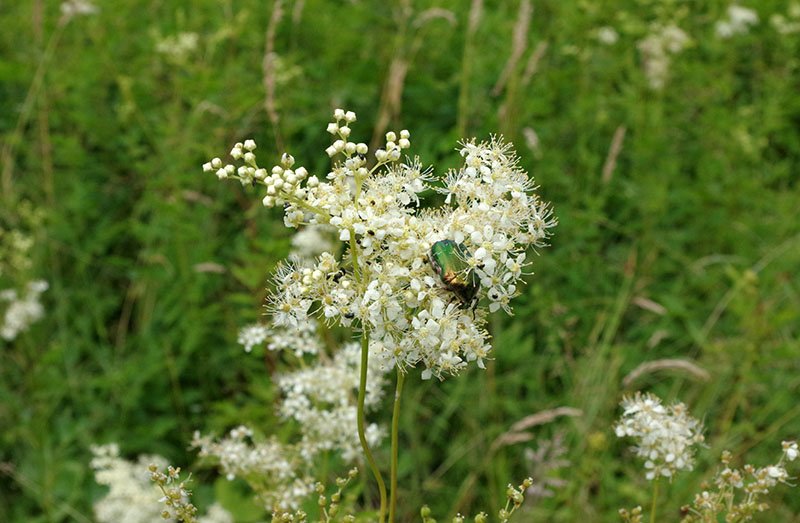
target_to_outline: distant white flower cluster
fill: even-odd
[[[789,6],[786,14],[775,13],[770,18],[770,24],[779,34],[786,35],[800,33],[800,2],[792,2]]]
[[[747,33],[751,26],[758,24],[759,20],[757,13],[750,9],[737,5],[732,5],[727,8],[726,17],[715,24],[715,33],[721,38],[729,38],[735,35]]]
[[[194,32],[180,32],[180,33],[163,37],[156,42],[156,51],[175,62],[183,62],[197,49],[199,41],[199,35]]]
[[[87,16],[96,14],[99,10],[93,2],[89,0],[67,0],[61,3],[60,9],[62,14],[67,20],[77,16]]]
[[[163,457],[143,455],[133,462],[120,457],[120,451],[117,444],[113,443],[91,447],[93,458],[90,465],[95,472],[95,482],[109,488],[108,493],[94,504],[95,517],[98,523],[151,523],[163,520],[161,507],[157,501],[164,495],[151,480],[150,464],[163,469],[168,465]],[[233,523],[233,516],[217,503],[211,505],[205,515],[197,519],[198,523]]]
[[[709,521],[719,521],[724,514],[724,521],[751,521],[755,515],[768,509],[768,505],[761,499],[780,483],[792,487],[791,478],[786,468],[786,463],[798,459],[798,445],[796,441],[783,441],[782,446],[782,455],[777,463],[759,467],[748,464],[738,468],[732,466],[732,454],[727,451],[723,452],[721,468],[714,478],[713,487],[708,484],[707,489],[695,495],[692,505],[685,508],[688,514],[683,520],[684,523],[699,523]]]
[[[40,301],[41,294],[48,289],[48,282],[41,280],[36,280],[27,283],[25,295],[20,296],[15,289],[7,289],[0,291],[0,304],[4,302],[8,303],[0,329],[0,337],[8,341],[15,339],[19,334],[27,330],[30,326],[44,315],[44,308]]]
[[[327,130],[336,138],[325,152],[335,160],[332,170],[321,179],[294,165],[294,158],[284,153],[280,164],[268,171],[257,164],[252,139],[235,145],[230,155],[243,163],[238,167],[215,158],[203,166],[205,171],[215,173],[220,179],[233,178],[244,184],[265,186],[264,206],[283,205],[286,226],[327,225],[335,227],[339,239],[348,245],[341,259],[325,251],[314,262],[297,261],[284,264],[277,272],[270,308],[276,325],[299,325],[315,314],[345,326],[355,324],[370,336],[370,351],[380,357],[385,368],[424,366],[423,378],[459,373],[471,360],[482,366],[491,349],[485,328],[486,314],[482,309],[467,310],[463,297],[453,291],[469,287],[470,294],[488,298],[490,312],[501,308],[510,313],[510,299],[518,294],[518,285],[527,264],[525,250],[546,245],[550,227],[556,225],[549,206],[534,193],[535,184],[520,167],[511,148],[499,139],[478,143],[471,141],[460,145],[463,167],[447,174],[443,187],[433,186],[430,171],[423,169],[418,159],[401,160],[402,152],[410,147],[410,132],[387,133],[385,145],[374,152],[375,166],[367,166],[368,145],[350,141],[351,125],[357,118],[351,111],[336,110]],[[449,241],[453,266],[436,268],[429,260],[432,246],[441,241]],[[420,193],[430,189],[446,194],[445,207],[420,210]],[[449,280],[444,283],[440,272],[447,270]]]
[[[651,28],[650,34],[638,42],[637,46],[642,55],[644,71],[651,88],[657,90],[663,89],[669,73],[672,57],[683,50],[690,44],[691,40],[685,32],[674,24],[663,26],[658,24]]]
[[[603,26],[598,28],[595,32],[595,36],[598,41],[603,44],[610,46],[615,44],[619,39],[619,34],[613,27],[609,26]]]
[[[150,482],[149,464],[154,463],[160,466],[166,466],[166,460],[159,456],[141,456],[136,463],[120,458],[118,445],[112,444],[99,446],[93,446],[91,450],[94,456],[90,464],[95,473],[95,480],[98,484],[107,486],[109,490],[107,494],[94,504],[95,517],[99,523],[151,523],[160,519],[161,508],[156,502],[161,496],[160,490]]]
[[[678,403],[665,407],[659,398],[649,393],[643,394],[637,392],[634,396],[626,396],[621,402],[624,412],[615,427],[615,432],[618,437],[631,437],[637,440],[637,445],[633,447],[635,454],[645,460],[646,478],[652,480],[662,477],[672,478],[677,471],[694,469],[694,452],[693,445],[703,442],[702,425],[698,420],[690,416],[684,404]]]
[[[265,440],[254,441],[252,430],[244,425],[230,431],[226,437],[216,440],[208,436],[202,436],[196,431],[191,445],[199,450],[199,456],[209,458],[218,463],[221,470],[231,480],[238,476],[250,483],[267,508],[296,509],[304,498],[313,492],[314,479],[304,474],[303,460],[294,447],[280,443],[275,436]]]
[[[309,320],[294,327],[267,327],[259,324],[247,327],[240,332],[239,341],[247,349],[264,343],[268,350],[288,353],[301,360],[305,356],[319,356],[311,363],[305,362],[298,371],[280,373],[274,379],[283,397],[277,409],[283,419],[295,421],[299,429],[299,438],[293,443],[282,443],[273,437],[265,440],[255,438],[251,429],[244,426],[234,429],[225,437],[219,440],[196,433],[193,443],[201,457],[212,458],[228,478],[240,477],[251,483],[268,509],[295,510],[304,498],[313,492],[314,480],[307,471],[313,470],[315,461],[321,452],[331,451],[339,453],[346,462],[354,462],[362,456],[356,421],[356,399],[360,375],[360,346],[356,343],[345,344],[332,355],[326,355],[317,331],[317,322]],[[365,405],[369,408],[376,406],[382,398],[386,372],[380,368],[380,360],[374,357],[369,360]],[[376,423],[366,426],[366,439],[371,446],[377,446],[385,434]]]

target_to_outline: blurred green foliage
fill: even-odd
[[[721,1],[535,2],[519,60],[508,67],[520,2],[487,1],[471,31],[469,2],[429,0],[408,2],[286,0],[278,17],[273,1],[101,2],[98,14],[59,22],[59,2],[35,0],[5,5],[0,15],[0,135],[4,141],[2,223],[14,223],[18,206],[27,200],[44,212],[29,274],[49,281],[45,318],[19,339],[0,347],[0,521],[90,521],[92,502],[102,495],[88,467],[90,444],[117,441],[128,456],[156,452],[181,465],[194,461],[186,446],[194,429],[219,433],[241,422],[267,427],[276,424],[268,362],[246,356],[235,344],[237,328],[259,317],[271,269],[287,252],[291,232],[283,228],[279,212],[261,209],[257,195],[203,174],[199,165],[246,137],[258,141],[263,164],[280,156],[280,143],[315,173],[325,173],[326,123],[334,106],[358,112],[357,136],[368,142],[371,125],[383,117],[390,127],[411,129],[414,152],[441,171],[456,164],[456,140],[500,131],[512,140],[560,219],[551,248],[535,259],[535,275],[516,303],[516,316],[493,321],[497,357],[486,371],[472,371],[443,383],[407,380],[401,435],[401,521],[412,521],[424,502],[439,516],[496,509],[504,502],[504,486],[532,473],[522,451],[536,444],[492,445],[515,421],[558,405],[579,408],[584,414],[531,429],[538,441],[562,433],[570,465],[559,472],[566,484],[529,508],[524,521],[617,521],[616,509],[647,503],[649,493],[640,468],[611,430],[626,375],[643,362],[665,358],[692,359],[712,376],[706,383],[677,372],[648,373],[630,386],[685,401],[696,416],[706,419],[709,448],[700,451],[697,471],[666,487],[664,506],[677,510],[710,477],[723,447],[754,463],[771,463],[782,440],[800,435],[800,218],[800,58],[800,33],[780,34],[769,22],[770,15],[788,13],[790,1],[751,2],[761,21],[747,33],[720,40],[713,29],[729,4]],[[664,90],[649,88],[636,44],[655,22],[675,23],[691,36],[692,46],[673,57]],[[181,55],[160,54],[157,42],[182,32],[198,33],[198,47]],[[800,512],[800,498],[782,492],[763,521],[789,521]],[[268,39],[272,47],[274,97],[268,97],[262,66]],[[220,480],[216,496],[241,506],[246,495]],[[600,26],[615,27],[620,41],[604,46],[595,36]],[[606,166],[614,133],[624,134],[614,169]],[[213,473],[199,471],[197,483],[213,484]],[[212,489],[198,488],[198,504],[206,503]],[[496,86],[505,66],[508,81]]]

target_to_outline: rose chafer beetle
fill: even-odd
[[[471,255],[464,245],[450,240],[441,240],[434,243],[431,247],[428,257],[431,266],[438,276],[446,289],[454,293],[460,299],[462,308],[473,307],[477,304],[477,294],[480,287],[479,279],[474,271],[468,271],[469,267],[466,261]]]

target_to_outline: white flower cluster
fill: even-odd
[[[611,26],[602,26],[597,28],[595,32],[595,37],[600,43],[605,45],[610,46],[614,45],[619,39],[619,35],[615,28]]]
[[[114,444],[91,447],[93,455],[91,466],[95,473],[95,482],[109,487],[108,493],[94,504],[94,511],[97,521],[101,523],[151,523],[160,519],[161,508],[156,501],[162,496],[156,485],[151,484],[148,466],[151,462],[163,467],[167,465],[163,457],[155,456],[141,456],[136,463],[120,458],[118,445]]]
[[[230,433],[219,441],[195,431],[192,446],[198,449],[200,457],[207,457],[216,461],[229,480],[239,477],[251,484],[268,509],[278,508],[289,510],[298,508],[302,500],[314,491],[314,479],[303,474],[303,460],[291,445],[282,444],[275,437],[262,441],[254,442],[252,430],[245,426],[240,426],[228,432]]]
[[[702,425],[698,420],[690,416],[684,404],[678,403],[665,407],[659,398],[649,393],[643,394],[637,392],[634,396],[625,396],[620,404],[624,410],[623,415],[615,426],[615,432],[618,437],[634,437],[638,443],[633,449],[635,454],[645,460],[646,478],[652,480],[661,477],[672,478],[678,470],[692,470],[694,463],[694,452],[693,445],[703,442]]]
[[[319,454],[328,451],[338,452],[345,461],[353,462],[361,458],[361,449],[356,426],[356,399],[360,376],[360,346],[356,343],[345,344],[332,355],[326,354],[318,334],[316,321],[309,319],[295,327],[269,327],[261,325],[246,326],[240,333],[239,342],[247,349],[264,342],[268,350],[288,352],[304,362],[300,370],[278,374],[274,379],[283,396],[277,410],[284,419],[296,421],[300,436],[292,443],[282,443],[274,438],[263,441],[254,440],[252,430],[244,426],[234,429],[220,441],[196,433],[192,445],[200,450],[200,456],[212,458],[228,478],[240,477],[248,481],[269,509],[293,510],[299,506],[300,501],[312,492],[314,482],[310,475]],[[365,403],[367,408],[376,406],[381,400],[386,379],[378,358],[372,357],[369,364]],[[365,432],[369,444],[376,447],[385,434],[377,424],[369,424]],[[302,359],[306,355],[318,356],[312,363]]]
[[[133,462],[120,457],[118,444],[112,443],[91,447],[93,458],[90,464],[95,472],[95,481],[99,484],[109,487],[108,493],[94,504],[95,519],[100,523],[151,523],[163,520],[161,507],[157,501],[163,497],[163,493],[151,480],[150,464],[162,469],[168,466],[164,457],[143,455]],[[214,502],[205,515],[197,519],[198,523],[233,523],[233,516],[220,505]]]
[[[332,232],[336,232],[333,227],[324,225],[310,225],[299,230],[292,238],[291,243],[292,249],[289,255],[307,260],[311,260],[325,252],[331,252],[334,248]]]
[[[171,60],[178,63],[183,62],[190,57],[193,52],[198,48],[199,40],[199,35],[194,32],[180,32],[180,33],[159,38],[156,44],[156,51]]]
[[[786,15],[778,13],[771,15],[770,20],[770,24],[780,35],[788,35],[800,32],[800,2],[792,2],[789,6]]]
[[[267,349],[274,352],[285,351],[293,353],[298,358],[302,358],[305,354],[312,355],[318,354],[321,344],[317,331],[317,323],[310,317],[306,321],[287,327],[272,328],[263,324],[253,324],[240,329],[237,342],[244,347],[245,352],[251,352],[254,347],[267,342]]]
[[[780,483],[792,487],[789,474],[784,463],[796,460],[800,452],[796,441],[783,441],[782,446],[782,455],[778,462],[764,467],[757,467],[747,464],[740,468],[731,467],[731,452],[723,452],[721,469],[714,478],[715,489],[709,489],[696,494],[691,506],[687,507],[688,515],[683,519],[683,523],[713,521],[718,521],[723,514],[725,521],[751,521],[755,514],[765,511],[770,507],[760,499]]]
[[[299,448],[304,458],[309,462],[321,451],[338,450],[346,462],[354,462],[362,453],[356,429],[356,411],[355,399],[359,385],[360,347],[358,343],[348,343],[337,351],[329,361],[318,361],[316,365],[294,372],[278,376],[276,381],[284,396],[279,412],[283,417],[297,421],[301,427],[302,437]],[[381,400],[385,383],[385,373],[379,369],[375,358],[370,358],[365,403],[367,408],[376,406]],[[377,424],[369,424],[366,428],[366,436],[370,447],[377,447],[384,434]]]
[[[732,5],[727,8],[726,18],[719,20],[715,25],[715,33],[721,38],[726,39],[738,34],[743,34],[747,33],[750,27],[758,24],[759,19],[757,13],[750,9],[736,5]]]
[[[61,3],[60,9],[62,14],[66,19],[70,19],[76,16],[87,16],[96,14],[99,10],[95,4],[89,0],[67,0]]]
[[[651,88],[655,90],[661,90],[665,85],[671,63],[671,56],[679,53],[689,45],[691,40],[685,32],[673,24],[664,26],[658,25],[651,28],[650,34],[638,42],[637,46],[642,55],[644,71]]]
[[[48,289],[48,282],[41,280],[28,282],[25,295],[20,297],[15,289],[6,289],[0,292],[0,303],[7,301],[8,305],[4,314],[2,325],[0,325],[0,337],[8,341],[15,339],[19,334],[27,330],[31,324],[41,319],[44,313],[44,309],[40,301],[41,294]]]
[[[519,166],[510,146],[495,138],[488,142],[461,144],[462,168],[447,175],[444,187],[432,187],[430,174],[417,159],[400,161],[402,151],[410,147],[409,131],[387,133],[385,146],[375,152],[375,166],[368,168],[366,144],[349,141],[355,114],[338,109],[327,129],[337,138],[325,152],[337,160],[323,181],[302,167],[294,168],[294,158],[284,153],[280,164],[268,171],[257,166],[252,139],[236,145],[231,156],[244,162],[242,166],[226,165],[217,157],[203,166],[221,178],[237,178],[245,185],[265,185],[264,205],[285,205],[285,223],[289,226],[327,224],[336,228],[340,240],[348,243],[341,260],[325,251],[312,263],[297,261],[280,266],[275,279],[278,290],[272,297],[270,308],[276,324],[298,325],[314,313],[345,326],[355,323],[370,336],[370,351],[378,355],[386,368],[424,366],[423,378],[457,373],[473,360],[481,367],[491,348],[485,328],[485,311],[468,311],[455,289],[479,286],[477,297],[488,297],[490,312],[501,308],[510,313],[509,300],[516,295],[523,272],[526,248],[544,246],[554,223],[550,208],[534,192],[535,184]],[[430,260],[432,246],[444,240],[457,248],[450,267],[435,267]],[[420,210],[419,194],[431,188],[447,195],[445,207]],[[441,273],[450,270],[450,281],[444,282]]]

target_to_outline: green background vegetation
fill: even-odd
[[[58,1],[6,2],[0,19],[0,136],[11,152],[10,185],[3,187],[2,219],[12,224],[20,201],[28,200],[45,212],[29,274],[16,276],[47,279],[46,316],[21,338],[0,348],[0,521],[52,522],[91,518],[91,503],[103,495],[88,466],[90,444],[117,441],[127,457],[154,452],[185,466],[196,458],[186,447],[194,429],[220,434],[240,422],[268,429],[276,424],[268,361],[244,354],[235,343],[237,328],[259,318],[272,266],[288,252],[291,231],[283,228],[279,210],[263,210],[256,195],[202,173],[199,165],[248,136],[258,141],[261,163],[271,163],[286,148],[314,173],[326,173],[328,136],[324,129],[334,106],[358,112],[354,135],[365,142],[382,114],[392,129],[411,129],[414,153],[441,172],[457,164],[456,140],[502,132],[515,146],[560,220],[551,247],[542,252],[512,316],[494,319],[495,359],[486,372],[475,369],[443,383],[407,379],[401,432],[400,501],[405,522],[426,502],[441,521],[455,512],[495,511],[504,501],[505,485],[531,474],[523,449],[562,432],[570,464],[558,474],[566,483],[529,510],[523,521],[617,521],[616,509],[648,503],[649,487],[638,464],[611,429],[621,394],[638,388],[683,401],[706,423],[708,448],[700,449],[697,469],[663,489],[662,516],[670,521],[712,475],[723,448],[756,465],[776,460],[781,440],[800,436],[800,237],[798,168],[800,160],[800,34],[780,35],[767,21],[772,13],[787,13],[788,1],[752,2],[762,21],[748,33],[724,41],[714,36],[713,24],[723,16],[727,2],[588,2],[536,1],[522,52],[501,89],[494,89],[512,52],[519,2],[487,1],[473,32],[469,28],[469,1],[415,1],[403,9],[384,2],[307,0],[301,10],[289,0],[269,37],[272,1],[99,2],[100,13],[58,26]],[[675,57],[663,91],[649,89],[636,44],[653,21],[675,22],[691,36],[693,45]],[[533,428],[533,442],[492,446],[521,417],[560,406],[579,408],[584,414]],[[644,375],[626,389],[621,379],[642,363],[663,358],[688,358],[710,373],[708,382],[669,370]],[[184,31],[199,33],[198,49],[174,60],[155,51],[159,39]],[[800,497],[782,487],[762,521],[798,521]],[[263,62],[268,39],[280,58],[273,74],[275,122],[266,110]],[[211,470],[195,472],[200,506],[216,495],[233,496]],[[626,129],[615,170],[602,175],[616,129]],[[621,38],[611,47],[598,42],[594,31],[605,24],[615,27]],[[526,78],[526,66],[539,45],[541,57],[534,75]],[[524,128],[536,130],[540,148],[526,146]],[[224,267],[224,272],[203,271],[208,262]],[[389,420],[389,407],[374,418]]]

